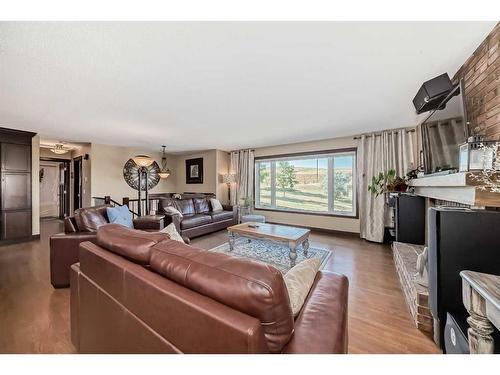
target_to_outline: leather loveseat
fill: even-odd
[[[159,200],[159,213],[164,214],[166,218],[165,226],[173,222],[177,230],[183,237],[191,238],[221,230],[233,225],[237,224],[238,215],[237,206],[223,205],[223,211],[213,211],[210,201],[211,195],[201,194],[183,194],[181,199],[177,199],[169,197],[161,197]],[[169,212],[168,207],[176,209],[180,214]]]
[[[103,225],[109,224],[106,209],[110,205],[99,206],[77,209],[72,216],[65,218],[64,223],[64,233],[56,234],[50,237],[50,271],[51,283],[55,288],[68,287],[70,279],[70,266],[78,261],[78,248],[80,243],[84,241],[96,242],[96,230]],[[151,230],[150,225],[147,221],[138,220],[134,220],[134,226],[136,229]]]
[[[84,242],[80,244],[80,263],[71,266],[71,339],[77,350],[82,353],[347,353],[347,313],[348,281],[345,276],[325,271],[318,271],[311,290],[298,317],[294,321],[286,287],[281,273],[273,267],[262,263],[199,249],[170,239],[167,234],[138,231],[111,224],[98,229],[96,243]]]

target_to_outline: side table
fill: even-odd
[[[162,230],[165,226],[165,215],[144,215],[133,220],[135,229],[154,231]]]

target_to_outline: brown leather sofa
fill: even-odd
[[[174,223],[178,232],[184,237],[191,238],[221,230],[233,225],[237,224],[238,215],[237,206],[223,205],[223,211],[213,211],[209,199],[216,196],[201,194],[183,194],[181,199],[176,199],[169,197],[163,197],[159,198],[159,213],[166,215],[166,225]],[[181,215],[168,212],[167,207],[172,207],[179,211]]]
[[[318,272],[311,290],[298,317],[294,321],[285,284],[281,272],[266,264],[199,249],[170,239],[166,234],[137,231],[111,224],[98,229],[96,243],[81,242],[79,252],[80,263],[71,266],[71,339],[80,353],[347,353],[347,313],[348,281],[345,276],[325,271]]]
[[[93,207],[77,209],[73,216],[65,218],[64,223],[64,233],[57,234],[50,237],[50,271],[51,283],[54,288],[68,287],[70,280],[70,266],[78,261],[78,248],[80,243],[84,241],[95,242],[97,229],[101,226],[109,223],[106,210],[109,205],[102,205]],[[148,221],[134,220],[134,225],[135,229],[152,230]]]

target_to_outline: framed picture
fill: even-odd
[[[203,158],[197,158],[195,159],[186,159],[186,184],[203,184]]]

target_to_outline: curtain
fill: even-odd
[[[415,157],[414,142],[415,132],[410,132],[405,129],[392,130],[384,131],[380,134],[366,134],[361,136],[358,147],[358,153],[357,157],[359,214],[360,218],[360,237],[375,242],[383,242],[385,225],[389,220],[389,211],[385,203],[385,199],[384,195],[377,196],[368,191],[368,187],[371,183],[372,177],[377,175],[381,172],[386,172],[391,169],[395,170],[398,176],[405,176],[408,171],[415,168]]]
[[[231,152],[230,169],[232,174],[235,174],[236,178],[236,184],[231,190],[231,205],[241,204],[240,198],[253,197],[254,166],[254,154],[253,150],[240,150]]]

